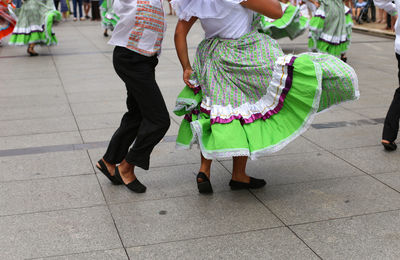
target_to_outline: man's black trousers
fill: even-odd
[[[116,46],[114,50],[113,57],[113,62],[115,70],[119,76],[125,83],[127,91],[127,105],[128,111],[123,116],[119,127],[112,137],[107,150],[103,158],[108,162],[114,164],[121,163],[124,159],[129,163],[147,170],[149,169],[150,155],[153,149],[160,141],[164,136],[170,125],[170,118],[162,95],[155,79],[155,68],[158,63],[157,56],[148,57],[137,53],[126,48]],[[128,148],[133,144],[132,149]]]

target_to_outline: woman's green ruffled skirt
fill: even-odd
[[[319,112],[346,101],[354,100],[359,97],[357,76],[352,68],[334,56],[324,54],[306,53],[298,55],[284,55],[276,41],[264,34],[252,32],[237,40],[207,39],[200,43],[193,66],[192,80],[197,86],[194,90],[186,86],[178,96],[174,113],[184,117],[180,126],[177,142],[177,148],[189,149],[194,143],[198,144],[204,157],[208,159],[225,158],[235,156],[249,156],[252,160],[263,155],[275,152],[281,149],[305,131],[310,125],[315,115]]]
[[[294,6],[290,4],[285,4],[281,3],[283,15],[280,19],[272,19],[265,16],[260,17],[259,27],[259,31],[267,34],[275,39],[280,39],[285,37],[289,37],[292,40],[304,33],[308,26],[309,20],[305,17],[301,16],[299,7]]]
[[[44,45],[52,45],[57,44],[57,39],[52,29],[54,20],[61,20],[61,13],[55,10],[53,0],[26,0],[21,7],[16,10],[18,20],[9,41],[9,45],[26,45],[34,43]]]
[[[311,19],[309,29],[310,29],[308,46],[311,51],[316,51],[322,53],[327,53],[339,57],[347,51],[350,45],[351,39],[353,20],[352,22],[351,10],[342,4],[339,5],[332,2],[329,6],[322,4],[316,12],[315,16]]]

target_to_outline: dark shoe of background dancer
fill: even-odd
[[[170,119],[165,102],[155,79],[155,68],[158,62],[165,26],[165,22],[160,25],[159,20],[164,21],[164,13],[162,8],[161,1],[143,2],[121,0],[114,5],[116,14],[120,16],[120,20],[115,28],[116,33],[111,37],[110,44],[115,45],[113,56],[113,64],[116,72],[125,83],[127,92],[127,106],[128,110],[123,116],[119,127],[111,138],[107,151],[103,157],[96,166],[114,184],[124,184],[129,189],[138,193],[146,192],[146,187],[140,183],[135,174],[135,167],[139,167],[145,170],[149,170],[150,160],[150,155],[153,149],[165,135],[170,125]],[[136,24],[132,12],[147,20],[147,24]],[[137,35],[146,30],[146,37],[129,37],[133,34]]]

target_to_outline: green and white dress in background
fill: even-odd
[[[21,7],[16,9],[15,13],[16,13],[18,20],[8,44],[15,45],[26,45],[34,43],[44,45],[52,45],[57,44],[57,39],[52,29],[54,20],[61,20],[61,14],[55,9],[53,0],[25,0]]]
[[[313,53],[305,53],[297,55],[285,55],[276,41],[264,33],[259,33],[253,25],[254,13],[239,4],[244,0],[172,0],[171,2],[180,19],[188,20],[194,16],[198,17],[207,37],[199,44],[193,64],[192,82],[197,86],[194,90],[186,86],[178,96],[174,113],[179,116],[184,116],[177,136],[177,148],[189,149],[194,143],[198,144],[204,157],[208,159],[224,158],[236,156],[247,156],[254,159],[281,149],[305,131],[309,127],[317,113],[343,102],[358,99],[359,95],[356,72],[348,65],[332,55]]]
[[[105,29],[114,30],[114,29],[116,25],[119,20],[119,17],[114,13],[113,8],[113,0],[104,0],[100,8],[101,10],[102,23],[102,27]]]
[[[339,57],[347,51],[350,44],[353,24],[350,9],[344,5],[342,0],[319,0],[321,5],[317,10],[314,17],[311,19],[309,27],[310,31],[309,36],[309,42],[308,46],[311,51],[316,51],[322,53],[327,53]]]
[[[291,4],[287,4],[281,3],[283,15],[280,19],[272,19],[265,16],[261,16],[259,27],[260,25],[259,31],[267,34],[273,38],[278,39],[288,37],[292,40],[304,33],[308,26],[309,19],[305,17],[300,15],[300,8]]]

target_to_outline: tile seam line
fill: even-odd
[[[196,237],[192,237],[184,239],[179,239],[167,241],[158,242],[154,243],[142,244],[132,246],[128,246],[127,249],[136,248],[140,247],[153,246],[171,243],[181,242],[188,241],[193,241],[208,238],[214,238],[232,235],[236,235],[249,233],[254,232],[265,231],[277,229],[284,229],[288,227],[282,226],[274,226],[272,227],[255,229],[240,231],[235,232],[227,233],[212,235],[208,235]]]
[[[55,62],[53,54],[52,56],[51,54],[51,59],[53,64],[55,68],[59,79],[61,84],[62,89],[69,107],[71,113],[74,119],[75,124],[81,139],[82,144],[84,142],[84,138],[83,137],[75,114],[72,108],[67,92],[65,88],[64,82],[60,74],[60,72],[56,62]],[[49,53],[52,54],[51,49],[52,48],[48,47]]]
[[[396,208],[398,209],[393,209],[381,211],[372,212],[347,216],[326,219],[299,223],[289,224],[288,227],[294,227],[299,226],[312,224],[316,224],[320,223],[346,219],[355,218],[366,216],[371,216],[371,215],[388,213],[395,212],[399,212],[400,214],[400,208]]]
[[[130,260],[130,257],[128,253],[125,245],[117,225],[115,218],[108,202],[102,186],[97,174],[96,174],[95,178],[96,178],[98,184],[107,208],[109,215],[110,216],[112,221],[120,243],[123,248],[123,249],[128,260]],[[96,171],[95,168],[93,161],[88,151],[86,151],[90,161],[90,163],[94,172]]]
[[[13,180],[0,181],[0,185],[10,183],[21,183],[26,182],[39,181],[56,179],[60,178],[77,177],[88,176],[96,174],[97,173],[90,172],[86,173],[83,173],[72,175],[51,176],[48,177],[38,178],[21,179]]]
[[[253,191],[248,189],[249,194],[252,196],[265,208],[282,224],[283,224],[285,228],[289,230],[295,237],[300,240],[300,242],[304,244],[317,258],[322,259],[322,257],[318,254],[300,237],[280,218],[277,214],[273,211],[260,199],[255,195]],[[222,166],[223,167],[229,172],[229,170],[223,164],[218,161]]]
[[[73,207],[60,209],[46,210],[36,211],[28,212],[24,212],[16,214],[14,214],[0,215],[0,219],[2,218],[11,217],[24,216],[29,215],[33,215],[47,213],[53,213],[65,211],[71,211],[84,209],[99,208],[106,208],[106,203],[104,200],[104,204],[97,204],[85,206],[77,207]]]
[[[72,256],[82,254],[90,253],[101,252],[115,250],[122,249],[124,248],[121,247],[117,248],[101,249],[89,251],[76,252],[68,254],[52,255],[43,256],[39,256],[32,258],[24,258],[24,260],[31,260],[44,259],[57,257]]]
[[[400,191],[394,188],[377,178],[373,175],[362,169],[354,164],[334,153],[335,149],[331,151],[324,148],[319,145],[311,140],[305,137],[304,138],[323,149],[335,157],[343,161],[353,167],[364,173],[367,176],[372,179],[382,184],[393,191],[399,194],[400,194]],[[346,150],[352,149],[354,148],[349,148]]]

